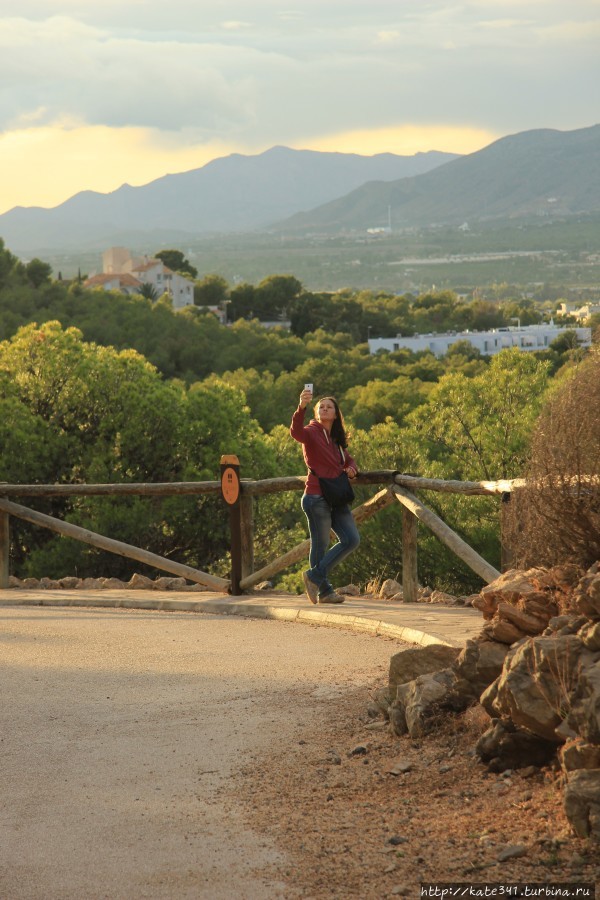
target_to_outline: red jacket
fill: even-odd
[[[293,415],[290,430],[291,436],[303,445],[303,456],[308,469],[312,469],[317,475],[313,474],[309,471],[305,489],[306,494],[318,495],[322,493],[317,476],[328,478],[334,478],[338,476],[349,467],[358,468],[353,458],[346,450],[342,451],[344,458],[343,465],[340,453],[340,449],[330,436],[327,431],[316,419],[312,419],[306,426],[304,425],[305,409],[298,407]]]

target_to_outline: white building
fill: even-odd
[[[416,351],[430,351],[437,357],[444,356],[452,345],[460,341],[467,341],[479,350],[482,355],[493,355],[506,348],[517,347],[522,350],[532,352],[547,349],[556,338],[567,331],[575,331],[580,346],[586,347],[591,345],[591,327],[560,327],[553,324],[542,324],[519,327],[510,327],[495,329],[488,331],[470,331],[439,334],[434,333],[404,337],[399,335],[394,338],[370,338],[368,342],[370,354],[374,354],[381,350],[391,352],[404,348]]]
[[[585,322],[594,314],[600,313],[600,303],[596,303],[588,302],[583,305],[566,301],[561,303],[556,314],[558,316],[571,316],[581,323]]]
[[[93,276],[84,283],[85,287],[103,287],[108,290],[115,289],[128,293],[139,292],[143,284],[150,284],[155,290],[158,297],[166,293],[172,298],[174,310],[194,304],[194,281],[172,271],[159,259],[145,257],[132,257],[128,249],[120,247],[111,247],[103,253],[103,274]]]

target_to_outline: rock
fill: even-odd
[[[395,776],[409,772],[414,768],[413,763],[405,759],[400,758],[386,767],[384,771],[388,774]]]
[[[571,700],[571,709],[567,719],[567,724],[579,735],[587,741],[600,745],[600,653],[591,654],[586,650],[581,656],[576,689],[573,693]]]
[[[505,848],[498,854],[497,859],[500,863],[508,860],[522,857],[527,855],[528,849],[525,845],[520,844],[516,845],[510,845]]]
[[[21,583],[22,587],[26,589],[39,589],[39,580],[31,577],[23,579]]]
[[[125,589],[127,585],[120,580],[121,579],[111,577],[111,578],[98,579],[102,582],[103,589],[111,590],[116,589]]]
[[[584,617],[571,614],[564,614],[551,618],[543,634],[545,636],[549,636],[553,634],[573,634],[578,633],[582,626],[583,626],[589,621]]]
[[[398,685],[411,681],[421,675],[437,671],[446,668],[454,662],[460,653],[460,649],[437,644],[433,644],[425,647],[408,648],[393,655],[390,660],[389,675],[389,696],[393,699],[396,695]]]
[[[404,715],[407,730],[411,737],[419,737],[429,732],[433,727],[435,720],[442,710],[452,708],[456,711],[454,704],[455,700],[454,690],[455,684],[455,674],[450,668],[435,672],[422,675],[412,681],[399,685],[397,689],[397,698],[392,706],[392,710],[396,711],[391,721],[394,729],[398,723],[402,727],[400,716]]]
[[[375,722],[370,722],[364,726],[366,730],[373,732],[384,731],[389,728],[389,723],[386,721],[377,721]]]
[[[352,750],[348,752],[348,756],[350,757],[366,755],[368,752],[368,747],[365,745],[356,745]]]
[[[587,649],[593,652],[596,651],[600,651],[600,622],[585,622],[578,632],[580,638]]]
[[[257,585],[256,583],[254,590],[259,591],[273,590],[273,582],[269,581],[270,580],[260,581]],[[342,593],[339,590],[338,593]]]
[[[568,742],[559,749],[559,758],[563,772],[567,773],[575,770],[584,769],[600,769],[600,745],[589,743],[579,738]]]
[[[392,733],[397,736],[400,737],[408,733],[408,727],[406,719],[405,711],[403,706],[397,706],[394,704],[389,711],[389,719]]]
[[[403,836],[395,835],[388,839],[386,843],[392,846],[397,846],[408,842],[408,838]]]
[[[486,688],[500,676],[508,650],[507,645],[493,641],[479,641],[467,640],[465,648],[461,651],[452,668],[457,676],[457,683],[456,688],[459,692],[470,695],[474,699],[478,699]]]
[[[349,584],[337,589],[337,592],[346,596],[361,596],[361,591],[359,587],[353,584]]]
[[[482,628],[481,635],[491,641],[496,641],[510,646],[523,639],[526,635],[513,624],[506,621],[494,620]]]
[[[419,600],[425,600],[430,598],[433,592],[431,588],[426,586],[418,589],[417,594]]]
[[[58,581],[51,579],[47,577],[42,577],[39,582],[39,586],[44,589],[55,589],[59,587]]]
[[[12,576],[9,576],[8,587],[11,588],[20,588],[22,584],[20,580],[14,576],[10,575]]]
[[[404,596],[402,591],[399,592],[390,597],[386,598],[389,602],[400,602],[398,603],[404,602]]]
[[[455,596],[439,590],[434,590],[430,596],[430,603],[436,603],[450,605],[454,605],[457,599]]]
[[[80,582],[80,579],[74,576],[66,576],[68,577],[61,578],[58,582],[59,586],[64,589],[74,589],[78,587]]]
[[[162,591],[171,590],[179,590],[183,588],[187,585],[187,581],[183,578],[162,576],[155,579],[153,583],[153,589]]]
[[[573,597],[575,608],[588,618],[595,620],[600,619],[600,565],[596,562],[580,580],[575,589]]]
[[[154,586],[154,582],[148,577],[138,573],[134,573],[127,585],[128,588],[133,589],[139,589],[152,590]]]
[[[504,601],[499,601],[497,608],[497,615],[500,620],[507,622],[513,625],[522,632],[528,635],[537,635],[543,632],[552,616],[556,611],[555,607],[544,616],[532,614],[528,610],[523,603],[512,604]]]
[[[506,657],[502,674],[481,697],[481,703],[492,717],[510,718],[517,727],[523,728],[542,738],[559,743],[561,739],[556,734],[555,729],[566,718],[570,704],[570,695],[578,679],[579,658],[583,644],[576,635],[560,635],[552,637],[538,637],[521,643],[510,649]]]
[[[394,579],[386,579],[381,586],[379,593],[379,599],[388,599],[398,593],[402,593],[402,585]]]
[[[389,719],[390,709],[392,698],[388,689],[379,689],[371,696],[374,702],[386,719]]]
[[[546,741],[532,734],[516,728],[510,720],[500,720],[496,719],[478,741],[475,748],[477,756],[486,764],[491,772],[502,772],[508,769],[530,769],[535,766],[534,772],[538,772],[538,767],[546,764],[553,758],[556,751],[556,744],[552,741]]]
[[[502,601],[514,603],[524,595],[538,590],[533,580],[546,573],[547,569],[535,568],[525,571],[513,569],[506,572],[482,589],[478,598],[473,600],[473,606],[481,611],[485,620],[491,620],[495,614],[498,603]]]
[[[564,792],[564,811],[577,836],[583,838],[600,839],[600,769],[572,771],[568,777]]]
[[[103,588],[103,580],[97,578],[87,577],[82,579],[77,587],[80,589],[88,590],[90,589],[95,590]]]

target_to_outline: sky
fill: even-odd
[[[471,153],[506,135],[537,128],[570,130],[600,123],[600,0],[256,0],[0,0],[0,213],[16,206],[55,206],[82,190],[113,191],[123,184],[142,185],[164,175],[199,168],[212,159],[233,153],[256,154],[275,146],[373,155],[384,151],[408,156],[423,150]]]

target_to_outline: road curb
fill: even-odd
[[[163,595],[155,597],[116,597],[101,593],[96,596],[86,596],[68,591],[52,591],[28,592],[26,596],[19,597],[19,591],[15,591],[13,596],[0,598],[0,607],[21,606],[39,606],[128,609],[159,611],[190,612],[202,614],[230,615],[249,618],[290,622],[348,629],[353,631],[387,637],[422,646],[437,644],[448,646],[463,646],[464,642],[454,641],[434,632],[388,622],[381,619],[335,612],[317,607],[301,608],[263,604],[236,602],[233,598],[196,600],[177,598],[167,598]]]

